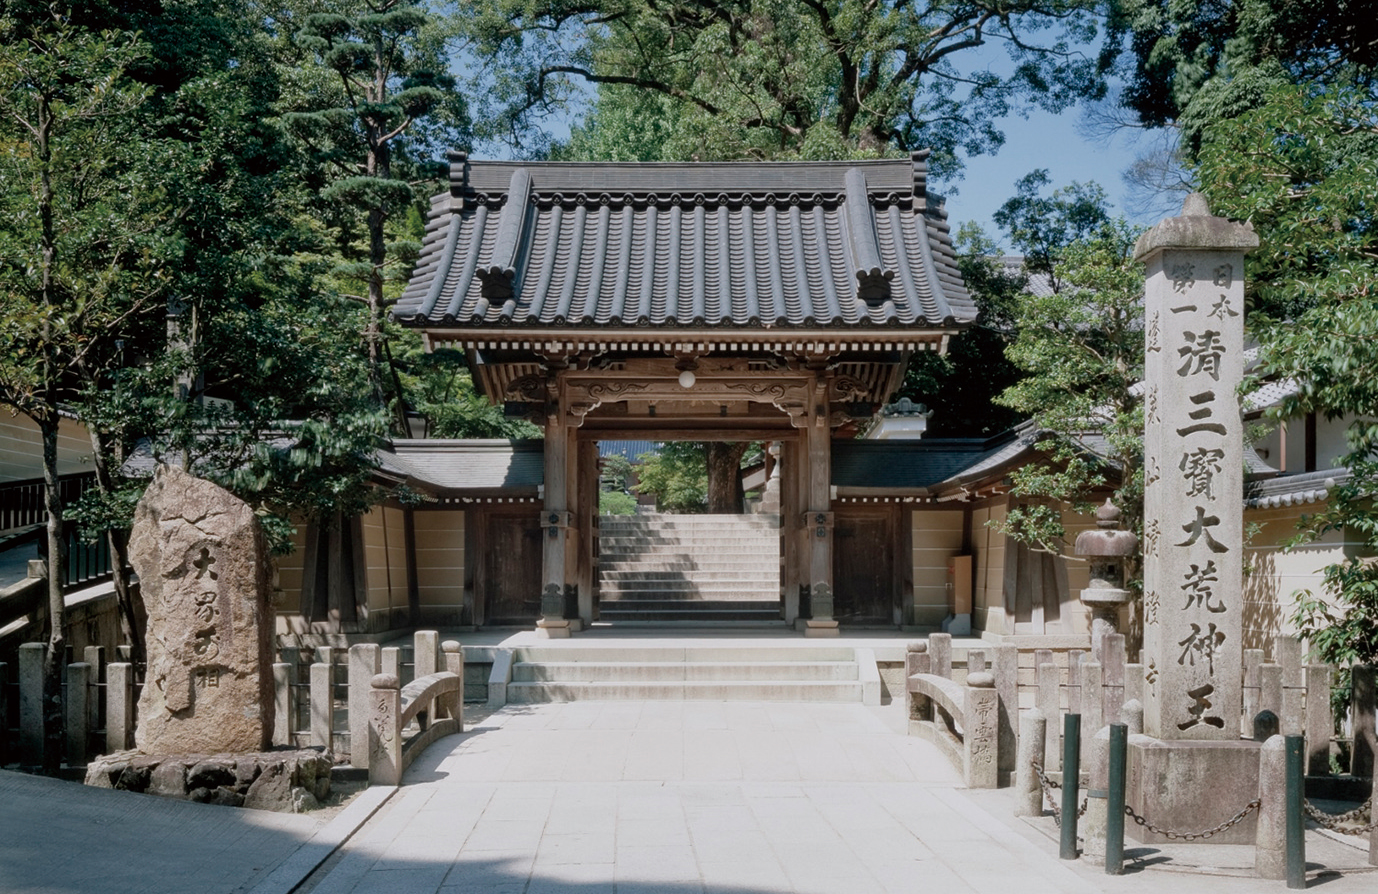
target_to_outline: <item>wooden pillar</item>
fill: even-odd
[[[564,618],[565,587],[567,570],[567,550],[571,520],[568,499],[570,429],[563,408],[558,406],[553,414],[547,417],[544,447],[544,502],[542,518],[543,552],[542,590],[540,604],[541,617],[537,623],[537,634],[550,639],[570,636],[569,622]]]
[[[782,472],[780,479],[781,559],[781,584],[783,592],[784,620],[787,625],[796,626],[800,621],[801,612],[800,599],[801,586],[805,585],[805,577],[801,572],[803,557],[801,544],[803,509],[799,492],[800,471],[802,464],[801,444],[796,438],[780,442]]]
[[[580,440],[576,454],[578,462],[576,516],[580,546],[578,550],[578,572],[576,578],[578,590],[578,614],[583,626],[588,628],[594,621],[594,593],[596,574],[596,548],[598,540],[598,521],[599,475],[597,442],[592,440]]]
[[[808,580],[810,591],[811,617],[806,621],[805,637],[838,636],[838,623],[833,616],[833,555],[834,521],[831,504],[831,428],[829,418],[828,393],[829,381],[823,372],[817,372],[811,385],[811,401],[808,410],[805,446],[806,466],[807,517],[805,523],[808,546]]]

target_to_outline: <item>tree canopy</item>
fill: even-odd
[[[1034,107],[1056,111],[1104,92],[1103,78],[1112,57],[1090,57],[1080,49],[1098,34],[1098,4],[1084,0],[1033,0],[881,4],[842,0],[713,0],[707,3],[634,0],[498,0],[469,8],[475,55],[484,61],[487,134],[527,148],[543,149],[537,126],[552,114],[564,114],[595,86],[597,99],[592,115],[573,135],[577,151],[644,160],[767,158],[833,158],[930,148],[937,173],[956,171],[960,155],[994,151],[1004,140],[995,121],[1010,111]],[[974,50],[984,45],[1005,47],[1007,62],[988,65]]]

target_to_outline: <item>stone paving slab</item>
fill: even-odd
[[[930,743],[896,734],[897,713],[849,705],[795,705],[772,703],[576,703],[505,708],[421,756],[390,803],[301,890],[344,894],[377,891],[459,894],[463,892],[678,894],[969,892],[1007,894],[1014,882],[1027,894],[1099,890],[967,800],[956,773]],[[406,843],[415,834],[426,834],[434,849]]]
[[[325,824],[308,816],[228,808],[94,788],[43,777],[0,771],[0,893],[19,894],[211,894],[247,891],[268,876],[271,870],[302,849]]]

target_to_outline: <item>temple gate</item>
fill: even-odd
[[[884,615],[878,589],[834,580],[836,528],[830,470],[832,441],[853,435],[897,389],[913,351],[942,351],[948,338],[976,316],[957,269],[943,211],[926,195],[926,152],[901,160],[811,163],[646,164],[480,162],[452,154],[450,191],[433,200],[427,236],[414,278],[393,313],[401,323],[422,329],[428,348],[444,345],[465,350],[478,387],[490,400],[544,428],[544,485],[541,500],[540,631],[561,637],[594,619],[598,440],[770,441],[780,443],[783,619],[811,636],[836,634],[835,606],[863,601],[862,615]],[[862,512],[845,530],[867,525]]]

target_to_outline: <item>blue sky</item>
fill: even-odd
[[[1126,188],[1121,176],[1134,160],[1143,141],[1130,134],[1121,134],[1109,140],[1088,140],[1078,132],[1079,110],[1073,109],[1060,114],[1034,112],[1026,120],[1016,115],[1002,120],[1001,125],[1006,134],[1006,143],[996,155],[968,159],[963,179],[935,184],[935,188],[947,196],[947,210],[955,233],[961,222],[974,221],[982,225],[988,235],[999,240],[999,232],[990,217],[1014,192],[1014,182],[1036,168],[1047,168],[1054,188],[1068,185],[1074,181],[1098,183],[1106,192],[1116,212],[1134,219],[1125,206]],[[1134,221],[1146,225],[1154,223],[1154,219]]]

